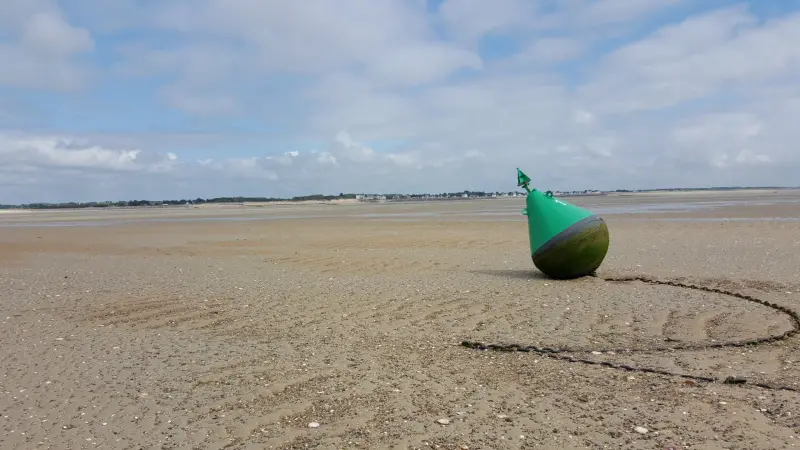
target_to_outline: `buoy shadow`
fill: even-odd
[[[516,279],[546,280],[551,279],[538,270],[510,269],[486,269],[484,270],[477,270],[469,271],[472,273],[500,277]]]

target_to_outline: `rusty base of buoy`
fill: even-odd
[[[533,263],[540,271],[549,277],[556,279],[571,279],[593,274],[602,263],[608,251],[610,238],[608,228],[604,220],[597,215],[593,215],[577,222],[552,238],[539,248],[532,256]]]

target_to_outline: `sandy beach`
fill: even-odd
[[[625,353],[591,352],[609,348],[653,349],[672,343],[708,343],[755,338],[790,330],[793,322],[774,310],[728,296],[636,282],[611,283],[592,277],[569,281],[546,280],[532,265],[521,198],[388,204],[319,204],[252,207],[50,211],[1,215],[0,226],[0,447],[4,449],[298,449],[302,448],[481,449],[782,449],[800,446],[800,393],[752,386],[760,382],[800,389],[800,337],[747,348]],[[609,226],[612,244],[599,276],[641,275],[656,280],[675,280],[739,292],[800,311],[800,191],[567,198],[602,214]],[[460,346],[463,340],[580,348],[582,358],[717,378],[744,377],[745,385],[685,381],[681,378],[558,361],[541,354],[480,351]]]

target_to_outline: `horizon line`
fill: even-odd
[[[526,192],[517,190],[507,191],[489,191],[464,190],[459,191],[435,193],[342,193],[338,195],[316,194],[301,195],[290,197],[245,196],[226,196],[152,200],[127,200],[40,202],[9,204],[0,204],[0,209],[12,209],[30,207],[38,209],[66,209],[70,207],[109,207],[113,206],[124,207],[159,206],[153,203],[160,203],[169,206],[199,203],[231,203],[254,202],[327,201],[339,199],[345,199],[364,200],[358,197],[383,197],[387,199],[415,197],[427,197],[462,198],[465,193],[467,198],[482,197],[496,198],[498,194],[505,197],[511,194],[526,196]],[[800,186],[714,186],[710,187],[682,187],[639,189],[626,189],[620,188],[612,190],[585,189],[579,190],[553,190],[553,192],[571,196],[607,194],[612,193],[635,193],[677,191],[701,191],[758,190],[766,189],[777,190],[789,190],[800,189]]]

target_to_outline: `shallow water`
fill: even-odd
[[[289,214],[255,208],[223,210],[193,210],[171,209],[160,210],[154,214],[147,210],[102,210],[98,212],[106,217],[97,217],[98,210],[37,212],[33,215],[0,217],[0,228],[113,226],[148,223],[234,222],[303,219],[323,219],[353,217],[375,220],[413,222],[434,219],[459,219],[468,217],[481,221],[525,221],[521,212],[524,205],[524,198],[520,198],[512,203],[508,200],[485,200],[472,203],[441,203],[441,209],[432,211],[407,210],[436,208],[436,203],[391,203],[367,206],[371,212],[365,212],[358,206],[346,209],[335,208],[329,213],[316,213],[311,209],[299,214]],[[697,198],[690,198],[680,202],[659,198],[607,197],[566,197],[568,201],[603,216],[644,214],[653,215],[671,213],[693,213],[745,206],[764,206],[784,204],[800,204],[800,198],[785,198],[764,197],[730,200],[705,200]],[[699,218],[652,217],[632,220],[696,222],[731,221],[765,221],[798,222],[800,217],[727,217]],[[149,217],[129,217],[140,212],[153,214]],[[115,218],[108,217],[117,213],[128,216]],[[57,220],[62,213],[73,217]],[[465,205],[471,207],[459,209]],[[301,212],[306,208],[298,208]]]

